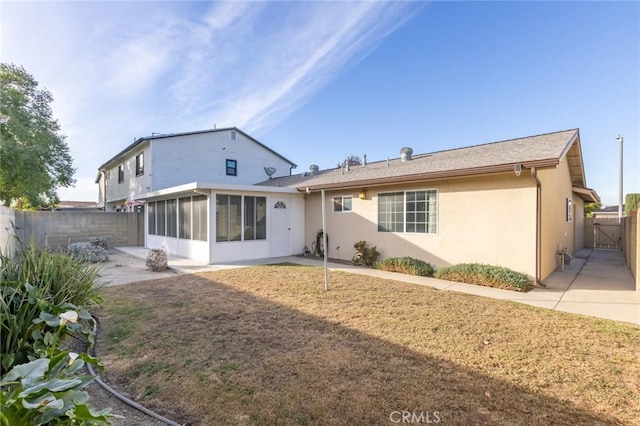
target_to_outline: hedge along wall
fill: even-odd
[[[144,246],[144,217],[142,213],[128,213],[93,211],[27,211],[15,210],[16,234],[21,241],[28,242],[33,238],[38,246],[53,249],[75,242],[85,242],[94,237],[106,237],[109,247],[120,246]]]

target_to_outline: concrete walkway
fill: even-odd
[[[428,286],[442,290],[447,290],[527,304],[539,307],[626,322],[640,325],[640,293],[636,292],[633,278],[630,271],[627,267],[621,251],[582,249],[565,269],[554,272],[545,282],[547,288],[537,288],[525,293],[390,272],[330,262],[328,266],[330,271],[340,271]],[[173,271],[167,273],[193,273],[251,266],[268,263],[288,262],[321,267],[324,263],[317,258],[307,257],[286,257],[211,265],[203,264],[193,260],[169,255],[169,265]],[[110,285],[162,277],[163,275],[147,271],[143,273],[147,249],[140,247],[122,247],[115,249],[134,259],[141,265],[138,272],[115,268],[107,267],[105,277]]]

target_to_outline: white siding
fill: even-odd
[[[236,132],[236,140],[232,140],[230,131],[224,131],[180,136],[153,140],[153,160],[152,189],[157,190],[197,181],[230,184],[254,184],[268,179],[263,167],[276,167],[276,172],[273,177],[290,175],[290,164],[277,155],[246,137],[241,132]],[[226,176],[226,159],[237,160],[237,176]]]
[[[133,200],[139,195],[150,191],[152,167],[150,147],[148,143],[143,143],[127,154],[121,162],[115,163],[108,169],[107,173],[106,186],[107,202],[111,202],[123,200]],[[144,151],[144,174],[140,176],[136,176],[136,156]],[[118,184],[118,168],[120,164],[124,164],[124,182]]]

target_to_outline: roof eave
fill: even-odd
[[[576,193],[578,196],[586,202],[596,203],[600,203],[600,198],[596,191],[590,188],[586,188],[574,186],[572,188],[572,192]]]

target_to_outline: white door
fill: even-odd
[[[270,240],[270,257],[291,256],[291,211],[290,213],[291,205],[290,199],[286,198],[270,198],[270,234],[268,237]]]

